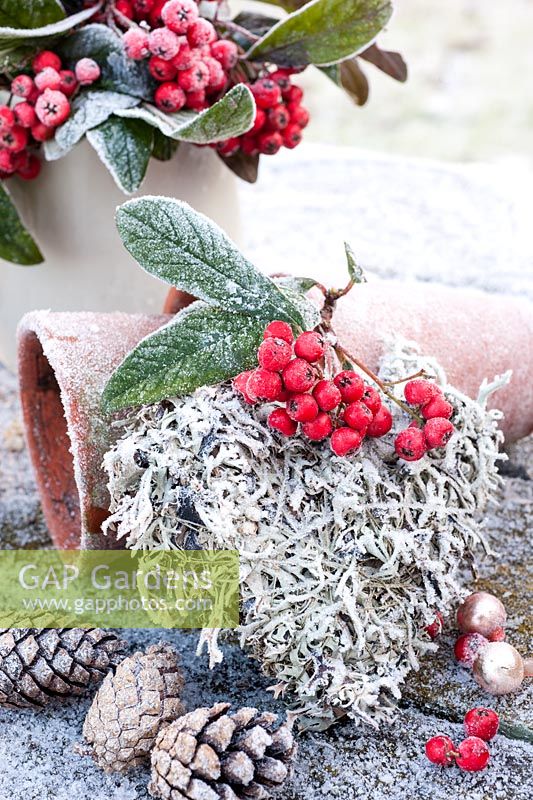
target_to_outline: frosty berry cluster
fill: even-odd
[[[398,455],[403,459],[409,461],[417,461],[429,450],[445,446],[453,434],[454,426],[450,419],[453,413],[453,406],[444,398],[441,388],[432,382],[422,379],[416,379],[405,383],[404,394],[407,403],[418,411],[422,421],[413,420],[409,427],[398,434],[395,441],[395,448]]]
[[[100,76],[100,68],[94,60],[85,57],[76,62],[74,70],[63,69],[60,57],[52,51],[41,51],[33,60],[29,71],[15,76],[11,82],[11,102],[0,106],[0,178],[4,179],[14,174],[28,181],[38,176],[41,166],[40,161],[35,152],[40,143],[52,137],[56,128],[68,119],[71,109],[71,99],[80,86],[92,85]]]
[[[296,70],[282,69],[266,73],[251,80],[239,67],[239,46],[232,41],[221,37],[212,22],[200,16],[197,3],[192,0],[131,0],[118,0],[116,8],[125,20],[135,20],[138,24],[131,22],[123,37],[126,53],[132,60],[147,60],[149,72],[159,84],[154,95],[154,102],[164,113],[175,113],[183,109],[201,111],[209,107],[234,85],[241,82],[248,85],[256,100],[257,112],[253,128],[245,135],[225,140],[213,145],[222,156],[229,157],[241,150],[247,155],[274,154],[282,147],[294,148],[301,142],[303,129],[308,124],[309,114],[301,103],[303,91],[291,83],[291,74]]]
[[[376,438],[384,436],[391,430],[393,422],[390,410],[382,401],[380,390],[364,381],[360,375],[351,369],[342,369],[334,374],[330,368],[333,346],[323,334],[317,330],[304,332],[295,339],[290,325],[282,321],[273,321],[265,328],[263,341],[258,350],[258,368],[239,374],[234,380],[234,386],[246,402],[253,405],[261,401],[280,404],[270,412],[268,419],[269,426],[286,436],[293,436],[299,432],[311,441],[321,441],[329,438],[332,451],[340,457],[359,450],[366,437]],[[421,413],[427,415],[423,428],[409,428],[396,436],[395,449],[400,458],[408,460],[419,458],[429,449],[444,446],[450,438],[449,426],[453,427],[445,417],[430,416],[435,412],[448,411],[443,405],[445,401],[438,387],[426,380],[414,380],[407,383],[404,391],[412,404],[422,403]],[[436,406],[428,409],[428,404],[434,401]]]
[[[490,757],[490,752],[487,743],[495,737],[499,726],[499,718],[496,712],[491,709],[482,707],[477,707],[468,711],[464,719],[464,726],[467,736],[456,748],[450,737],[440,734],[428,740],[425,746],[427,758],[433,763],[440,766],[449,766],[455,763],[461,770],[471,772],[483,770],[487,765]]]

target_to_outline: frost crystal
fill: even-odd
[[[241,644],[260,661],[263,671],[275,679],[274,691],[291,698],[306,727],[322,728],[343,714],[375,723],[390,717],[408,671],[417,669],[419,655],[434,647],[423,630],[438,609],[448,612],[462,592],[456,576],[459,566],[483,540],[476,518],[500,484],[496,467],[502,435],[496,425],[501,416],[449,386],[439,365],[419,355],[414,344],[397,342],[382,362],[381,375],[392,380],[424,368],[437,377],[454,408],[457,432],[445,449],[411,464],[399,462],[393,454],[392,434],[381,440],[366,441],[359,457],[342,459],[333,456],[327,444],[313,444],[301,438],[281,439],[266,426],[267,408],[246,408],[228,385],[201,389],[191,396],[144,408],[126,422],[123,436],[105,458],[112,504],[106,532],[125,539],[129,548],[236,548],[241,554]],[[215,663],[220,657],[215,630],[201,636]],[[405,416],[395,409],[395,428],[405,427]],[[506,383],[505,375],[489,388],[493,389]]]

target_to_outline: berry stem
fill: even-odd
[[[245,28],[234,22],[227,20],[217,20],[217,26],[223,27],[227,30],[232,32],[239,33],[251,41],[256,42],[262,37],[252,33]]]
[[[339,356],[348,358],[351,363],[360,369],[379,387],[383,394],[396,404],[406,413],[412,417],[417,421],[421,423],[423,422],[422,418],[406,404],[398,398],[387,388],[387,384],[384,382],[358,358],[339,345],[334,348]]]
[[[409,376],[400,379],[395,381],[383,381],[384,385],[388,386],[392,386],[407,382],[417,378],[433,379],[435,376],[431,376],[422,368],[417,372]]]

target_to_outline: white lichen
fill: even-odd
[[[123,436],[105,458],[112,504],[106,531],[123,539],[130,548],[198,547],[238,549],[241,559],[242,623],[239,632],[242,646],[258,658],[265,673],[275,679],[273,690],[291,699],[308,727],[323,728],[343,714],[373,722],[390,717],[407,672],[418,667],[419,655],[434,647],[423,630],[439,608],[444,614],[452,608],[462,590],[457,579],[458,566],[483,542],[479,517],[500,483],[496,467],[502,435],[496,426],[500,415],[449,386],[438,364],[419,355],[414,345],[403,342],[393,347],[382,363],[381,376],[393,380],[423,368],[436,375],[455,411],[453,420],[457,431],[447,447],[410,464],[396,460],[392,435],[365,443],[359,455],[344,459],[333,456],[327,444],[313,444],[300,437],[286,439],[270,431],[266,424],[267,407],[250,410],[227,385],[201,389],[191,396],[144,408],[126,422]],[[220,657],[216,632],[210,631],[202,637],[215,663]],[[405,415],[394,408],[395,430],[406,426]],[[489,388],[504,385],[506,375]]]

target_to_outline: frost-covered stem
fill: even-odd
[[[427,372],[423,368],[417,372],[411,375],[407,376],[395,381],[384,381],[385,386],[391,386],[398,385],[417,378],[428,378],[430,377]]]
[[[116,9],[115,3],[113,2],[106,15],[108,24],[114,31],[120,35],[122,35],[122,31],[119,30],[115,24],[113,17],[117,19],[120,24],[128,28],[133,28],[138,27],[136,23],[128,18],[123,13]]]
[[[423,422],[422,418],[406,404],[398,398],[388,389],[386,384],[369,368],[359,359],[339,345],[334,349],[343,356],[344,356],[353,364],[363,371],[379,387],[383,394],[396,404],[406,413],[419,422]]]
[[[225,28],[229,31],[241,34],[251,41],[255,42],[260,40],[261,37],[257,35],[252,33],[242,26],[232,21],[221,20],[217,20],[217,25]]]

